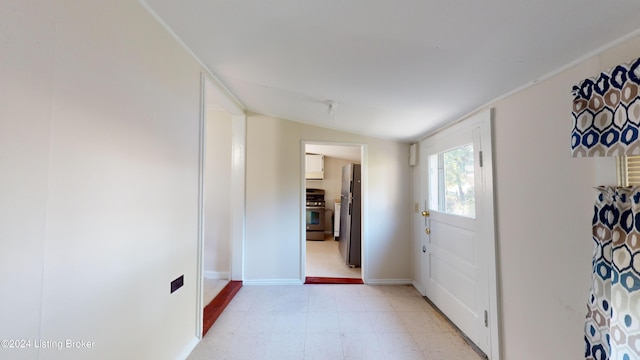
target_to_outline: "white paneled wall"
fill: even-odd
[[[0,349],[0,357],[16,359],[74,359],[101,358],[176,359],[196,338],[196,288],[200,80],[201,66],[135,1],[9,1],[0,12],[3,35],[0,39],[0,189],[0,310],[0,339],[24,339],[63,342],[62,350],[33,347],[16,351]],[[66,340],[94,342],[94,349],[66,349]],[[170,295],[170,281],[184,274],[184,287]]]

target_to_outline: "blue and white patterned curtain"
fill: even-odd
[[[619,65],[593,78],[585,79],[573,87],[572,92],[574,97],[572,114],[573,118],[573,127],[571,135],[571,149],[572,157],[589,157],[631,155],[640,154],[639,128],[640,124],[640,58],[627,63]]]
[[[640,359],[640,187],[599,187],[594,209],[592,236],[594,244],[594,254],[592,262],[592,276],[593,282],[588,304],[588,310],[585,328],[585,358],[589,360],[629,360]]]

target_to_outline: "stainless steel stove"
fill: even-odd
[[[324,189],[307,188],[306,193],[306,240],[324,240],[325,234],[325,201],[324,197],[325,193]]]

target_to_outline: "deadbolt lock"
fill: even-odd
[[[430,215],[429,211],[427,210],[423,211],[422,212],[422,216],[425,217],[429,217]]]

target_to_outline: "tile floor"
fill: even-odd
[[[379,359],[408,360],[415,359],[438,360],[472,360],[481,359],[446,320],[424,300],[412,286],[324,285],[274,286],[244,285],[190,356],[188,360],[221,359],[241,360],[272,359],[284,360],[289,359],[350,359],[374,360]]]
[[[229,280],[213,279],[204,278],[203,289],[203,308],[207,306],[215,297],[227,284]]]
[[[334,240],[333,236],[329,235],[324,241],[306,241],[306,270],[305,275],[312,277],[331,277],[354,278],[361,278],[361,268],[352,268],[346,265],[339,252],[338,246],[339,242]]]

